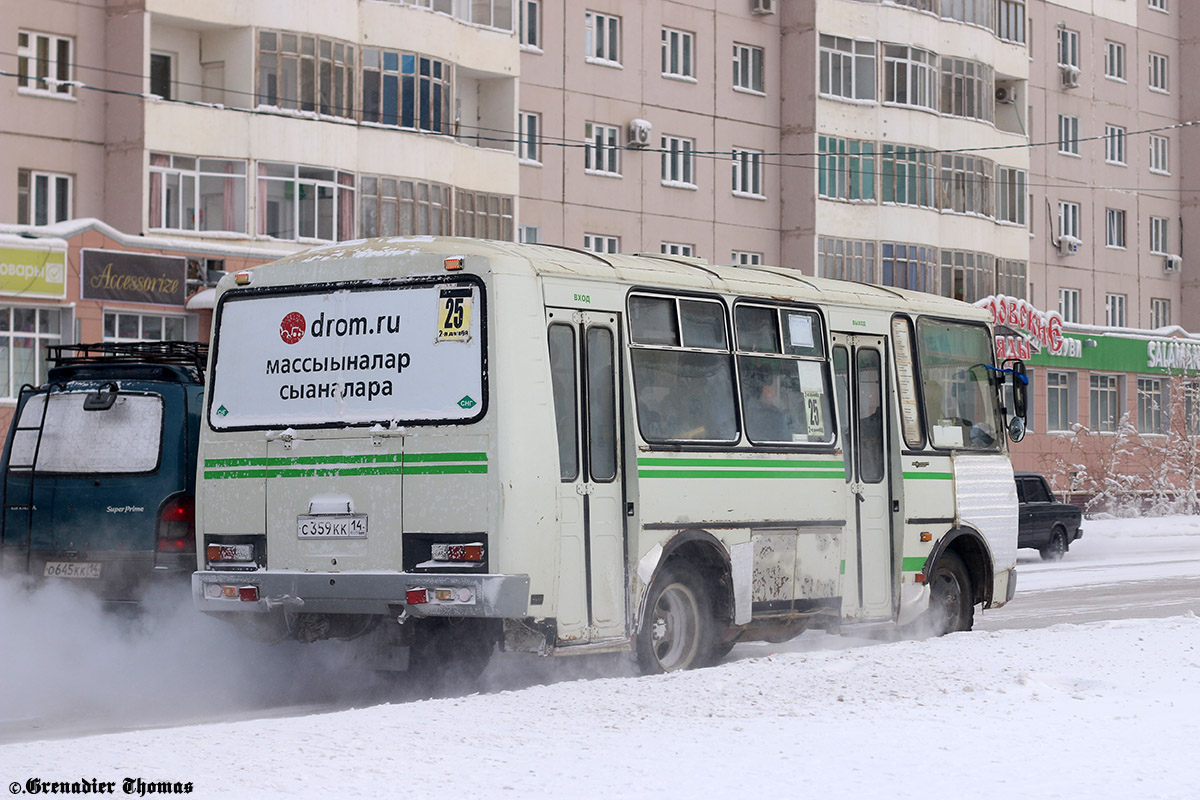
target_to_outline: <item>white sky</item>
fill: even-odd
[[[1196,798],[1200,793],[1200,621],[1193,615],[951,635],[934,641],[882,643],[810,632],[788,645],[739,645],[724,665],[663,677],[635,678],[627,662],[500,656],[486,674],[491,686],[560,681],[517,690],[447,699],[376,704],[332,713],[262,716],[246,709],[283,697],[290,703],[328,698],[322,676],[363,681],[314,652],[249,645],[212,620],[194,621],[186,608],[136,626],[116,624],[64,589],[29,595],[0,583],[0,741],[0,777],[7,783],[29,779],[118,781],[124,777],[194,783],[193,797],[315,798],[372,797],[468,798],[719,797],[750,792],[768,797],[858,798],[892,793],[964,798]],[[1197,574],[1200,569],[1200,517],[1161,520],[1085,521],[1084,536],[1060,564],[1042,564],[1031,551],[1021,551],[1019,593],[1073,587],[1094,592],[1113,582]],[[140,731],[38,741],[44,731],[69,736],[79,730],[142,726]],[[218,721],[170,727],[178,719]],[[608,668],[620,677],[595,677]]]

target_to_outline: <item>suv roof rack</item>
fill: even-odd
[[[54,367],[101,363],[118,364],[168,364],[194,368],[202,375],[206,366],[208,349],[208,343],[172,341],[118,342],[60,345],[50,345],[46,347],[47,359]]]

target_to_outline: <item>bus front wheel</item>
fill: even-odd
[[[928,579],[931,594],[930,598],[929,619],[935,635],[972,630],[974,606],[972,586],[968,572],[961,558],[953,552],[948,552],[939,557]]]
[[[646,608],[646,614],[637,636],[636,651],[639,667],[644,674],[656,674],[687,669],[707,664],[711,654],[713,630],[711,603],[703,585],[692,571],[669,568],[661,573],[652,585]]]

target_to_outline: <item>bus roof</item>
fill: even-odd
[[[466,238],[417,236],[356,240],[317,247],[253,269],[256,285],[269,284],[323,282],[335,279],[321,262],[352,261],[359,267],[340,279],[363,280],[426,274],[448,257],[463,256],[465,272],[517,275],[537,275],[623,283],[632,286],[682,289],[806,302],[894,309],[900,300],[910,312],[983,319],[989,318],[986,312],[962,302],[927,293],[858,282],[810,277],[793,268],[765,266],[717,266],[702,259],[658,254],[600,254],[580,249],[544,244],[522,244]],[[395,270],[396,256],[418,256],[418,269],[399,274]],[[309,266],[313,269],[290,270],[277,274],[276,265]],[[473,255],[487,260],[485,267],[471,263]]]

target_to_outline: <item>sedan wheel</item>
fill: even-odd
[[[1067,545],[1065,533],[1061,528],[1055,528],[1050,541],[1045,547],[1040,550],[1041,559],[1048,561],[1056,561],[1061,560],[1067,551]]]

